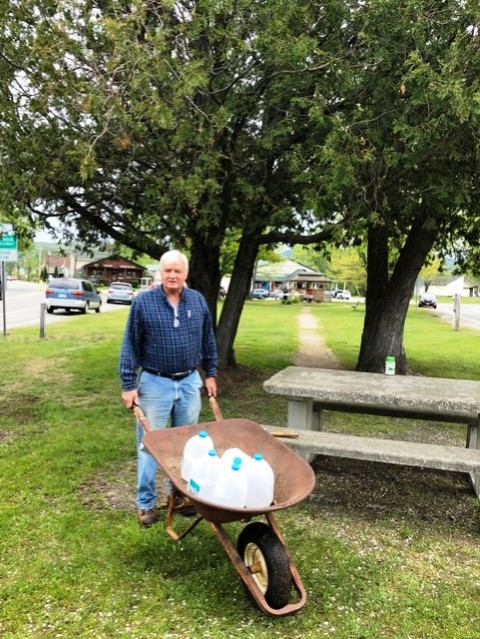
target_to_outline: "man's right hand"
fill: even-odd
[[[134,405],[134,404],[138,403],[138,392],[136,389],[129,391],[123,391],[122,394],[122,399],[126,408],[128,409],[132,409]]]

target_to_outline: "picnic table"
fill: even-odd
[[[480,441],[479,430],[480,408],[480,382],[468,380],[419,376],[407,376],[328,369],[289,366],[264,382],[264,390],[269,393],[286,397],[288,401],[288,426],[299,433],[298,440],[289,440],[298,451],[310,456],[320,454],[337,456],[469,473],[476,495],[480,498]],[[322,427],[322,414],[324,410],[349,412],[464,424],[466,428],[465,447],[356,436],[324,431]]]

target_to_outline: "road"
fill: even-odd
[[[480,304],[460,304],[460,311],[459,328],[465,327],[477,329],[480,329]],[[453,303],[439,303],[436,310],[432,310],[431,312],[439,315],[444,319],[449,321],[453,325]]]
[[[6,322],[7,330],[24,326],[40,326],[40,305],[45,299],[45,284],[32,283],[16,281],[18,282],[7,282],[6,299]],[[462,304],[460,311],[460,328],[464,326],[480,330],[480,304]],[[453,303],[439,303],[436,310],[424,308],[419,310],[436,314],[453,324]],[[55,313],[46,317],[46,325],[59,321],[63,321],[78,315],[75,311],[70,314],[63,311],[56,311]],[[126,307],[116,304],[106,304],[104,295],[103,297],[102,312],[115,311]],[[3,306],[0,300],[0,325],[3,330]]]
[[[46,285],[36,283],[15,281],[17,282],[7,282],[7,286],[5,300],[6,322],[6,330],[27,326],[36,326],[40,327],[40,304],[45,301],[45,293]],[[68,313],[64,311],[55,311],[55,313],[46,315],[46,325],[56,322],[68,320],[68,318],[78,316],[76,312]],[[104,295],[103,299],[102,308],[102,312],[107,312],[121,309],[126,307],[124,305],[114,304],[106,304]],[[0,324],[3,333],[4,327],[3,302],[0,301]]]

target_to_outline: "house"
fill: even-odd
[[[91,258],[86,258],[74,253],[66,256],[56,255],[51,255],[49,251],[45,256],[45,267],[49,278],[54,276],[61,277],[76,277],[79,273],[85,264],[87,264]]]
[[[83,265],[82,271],[85,277],[99,284],[109,284],[114,281],[119,281],[131,283],[133,285],[138,286],[146,273],[146,269],[142,266],[138,264],[119,256],[112,255]]]
[[[331,288],[332,281],[323,274],[309,267],[289,259],[285,259],[278,262],[269,263],[265,262],[259,262],[255,271],[253,286],[255,288],[265,288],[270,291],[280,289],[292,294],[297,294],[304,299],[313,300],[320,302],[324,301],[328,297],[324,294]]]
[[[469,278],[463,275],[440,274],[433,279],[428,287],[428,291],[434,294],[438,297],[443,296],[451,297],[457,293],[463,297],[472,297],[479,296],[480,284]],[[419,291],[425,290],[425,282],[419,278]]]

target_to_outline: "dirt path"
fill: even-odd
[[[307,367],[340,368],[340,363],[332,351],[327,347],[323,338],[319,333],[318,322],[308,307],[305,307],[299,315],[300,348],[295,359],[295,365]]]

